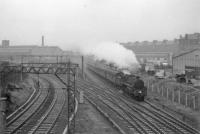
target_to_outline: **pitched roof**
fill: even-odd
[[[194,49],[187,51],[182,52],[172,57],[175,58],[185,55],[189,53],[191,53],[195,51],[200,50],[199,48],[195,48],[197,49]]]
[[[27,49],[15,48],[5,47],[7,48],[0,48],[0,54],[1,56],[5,56],[8,55],[6,56],[11,55],[27,55],[31,54],[31,49]]]
[[[58,48],[60,47],[54,46],[43,46],[39,47],[36,47],[32,49],[32,55],[61,55],[63,53],[62,49]]]
[[[172,53],[176,53],[178,50],[178,44],[168,44],[152,45],[153,44],[149,45],[143,45],[127,44],[122,44],[123,46],[127,48],[132,50],[132,51],[136,53],[149,52],[161,52]]]

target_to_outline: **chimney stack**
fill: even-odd
[[[44,46],[44,36],[42,36],[42,46]]]

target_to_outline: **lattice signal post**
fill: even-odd
[[[73,119],[70,119],[71,115],[73,115],[75,108],[75,81],[76,73],[78,68],[78,64],[76,64],[69,62],[62,63],[21,63],[21,65],[15,66],[11,66],[7,65],[3,67],[0,73],[1,73],[1,79],[0,77],[1,86],[0,84],[2,90],[0,90],[0,101],[3,101],[3,103],[0,103],[4,105],[0,112],[0,133],[4,133],[5,123],[5,107],[6,102],[5,101],[4,94],[6,94],[5,85],[5,74],[9,72],[20,73],[27,73],[38,74],[39,77],[39,74],[56,74],[54,75],[62,74],[66,74],[67,78],[67,82],[66,85],[68,93],[68,134],[73,134],[75,131],[75,114]]]
[[[76,73],[77,72],[76,69],[78,68],[71,68],[69,63],[69,71],[67,71],[67,82],[68,98],[68,126],[69,126],[68,130],[68,134],[74,134],[75,132],[75,115],[74,113],[75,109],[75,102],[76,104],[75,100],[76,90],[75,91],[76,87],[76,83],[75,85]],[[74,117],[71,119],[69,118],[73,116],[73,113],[74,115]]]

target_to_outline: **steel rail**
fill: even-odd
[[[171,130],[174,130],[176,132],[182,133],[182,130],[178,129],[175,127],[174,127],[175,128]],[[170,123],[170,125],[167,125],[171,127],[169,128],[173,128],[173,125]],[[195,131],[196,134],[198,131]],[[108,90],[110,90],[109,88]],[[90,83],[90,85],[91,85],[91,84]],[[113,94],[113,91],[112,92]],[[115,94],[116,94],[116,93],[115,92]],[[179,121],[179,123],[180,123],[180,122]],[[188,126],[188,125],[187,124],[187,126]],[[189,132],[190,132],[190,131],[189,130]]]
[[[8,134],[7,133],[11,134],[22,130],[19,128],[22,128],[25,124],[26,122],[30,120],[30,118],[32,118],[37,110],[42,107],[47,100],[49,95],[50,95],[50,91],[49,93],[48,90],[43,89],[45,90],[41,90],[40,89],[41,93],[37,95],[39,96],[36,98],[35,97],[35,101],[32,101],[30,105],[30,107],[26,107],[19,115],[15,117],[16,118],[11,121],[13,122],[9,122],[6,126],[6,132],[4,133]]]
[[[182,121],[178,119],[172,115],[163,110],[158,108],[155,106],[154,107],[152,106],[154,110],[155,109],[156,109],[161,112],[159,115],[163,114],[167,115],[165,116],[160,116],[163,118],[167,120],[169,120],[167,121],[172,123],[168,124],[172,127],[176,127],[174,125],[174,124],[181,129],[182,127],[185,131],[186,130],[191,133],[196,134],[200,133],[197,129],[194,128]],[[146,101],[144,101],[150,105],[153,105],[152,103]],[[155,116],[157,116],[158,114],[157,110],[156,112],[155,110],[156,114],[154,113]],[[107,89],[111,91],[113,92],[111,93],[116,93],[111,90],[107,88],[105,89]],[[175,130],[177,128],[174,128],[174,129]],[[122,98],[124,98],[123,95]],[[178,130],[179,132],[181,131],[179,130]],[[140,106],[142,106],[141,104]]]
[[[149,121],[142,116],[139,112],[135,111],[136,112],[140,115],[140,118],[136,116],[129,110],[124,108],[121,103],[118,103],[114,102],[113,97],[111,101],[111,96],[107,96],[104,94],[99,92],[95,92],[99,90],[95,90],[93,94],[94,97],[96,93],[97,94],[101,94],[101,97],[104,97],[102,98],[98,97],[100,100],[102,102],[108,106],[116,112],[117,112],[119,111],[115,109],[119,109],[123,111],[123,114],[121,113],[119,113],[123,115],[120,116],[124,116],[125,113],[128,117],[129,119],[130,121],[130,119],[136,123],[137,124],[132,124],[132,122],[128,122],[130,123],[134,126],[136,125],[137,127],[135,128],[139,128],[141,129],[140,131],[138,130],[136,131],[140,132],[142,129],[143,133],[149,134],[148,133],[151,131],[155,133],[164,133],[164,132],[160,130],[154,125]],[[84,87],[84,85],[81,85],[81,87]],[[117,108],[113,105],[116,105],[118,108]],[[112,105],[111,103],[110,105],[110,102],[114,104]],[[149,125],[150,123],[151,125],[151,126]],[[86,92],[88,92],[87,90]],[[147,127],[149,128],[146,128]]]

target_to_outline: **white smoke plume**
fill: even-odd
[[[103,42],[99,43],[89,43],[85,45],[84,44],[84,48],[81,48],[81,52],[86,55],[91,54],[89,55],[93,55],[99,60],[106,60],[107,63],[113,63],[119,67],[120,68],[127,68],[131,71],[132,71],[138,68],[139,66],[138,62],[134,53],[134,52],[128,49],[127,49],[121,45],[117,43],[111,42]]]

